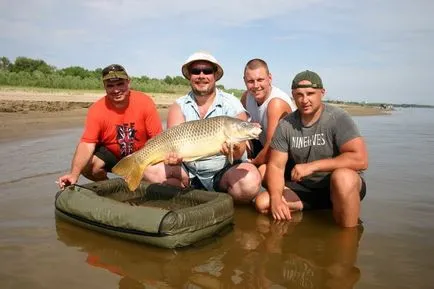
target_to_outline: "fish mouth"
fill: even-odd
[[[237,136],[232,136],[231,139],[234,142],[239,142],[248,140],[253,139],[259,139],[259,136],[262,131],[262,129],[260,128],[255,128],[253,129],[252,129],[247,132]]]
[[[258,127],[256,127],[251,131],[250,136],[255,139],[258,139],[260,134],[262,131],[262,129]]]

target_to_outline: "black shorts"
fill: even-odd
[[[105,162],[104,168],[106,172],[111,172],[112,169],[118,162],[119,161],[114,154],[105,147],[100,145],[97,145],[95,149],[94,155],[100,159]]]
[[[250,139],[251,151],[249,151],[248,158],[253,159],[256,157],[263,148],[263,146],[260,141],[256,139],[252,139],[251,141]]]
[[[312,189],[304,186],[299,183],[289,181],[285,181],[285,186],[289,188],[296,193],[297,196],[299,197],[303,204],[303,210],[327,209],[331,209],[332,205],[329,187],[322,188],[318,189]],[[362,184],[361,189],[359,193],[360,195],[360,200],[363,200],[366,194],[366,185],[365,181],[361,176]]]

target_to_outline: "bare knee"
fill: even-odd
[[[104,162],[100,160],[100,162],[96,161],[92,161],[87,164],[81,173],[82,173],[83,176],[92,181],[100,181],[108,179],[107,177],[107,173],[104,168],[105,163]]]
[[[261,176],[258,171],[254,170],[256,171],[252,171],[246,175],[246,177],[241,180],[240,183],[241,190],[245,193],[254,197],[256,196],[260,189],[262,181]]]
[[[266,191],[265,191],[258,194],[255,200],[255,207],[258,212],[262,214],[268,214],[270,206],[270,197],[268,192]]]
[[[301,211],[303,208],[303,204],[299,197],[293,192],[291,191],[287,188],[285,188],[283,192],[282,198],[285,202],[286,200],[287,205],[291,212]],[[265,214],[269,213],[271,204],[270,203],[270,196],[269,194],[266,190],[265,192],[261,192],[256,198],[255,202],[255,206],[257,211],[263,214]]]
[[[99,181],[106,180],[107,178],[107,172],[105,169],[105,162],[96,156],[94,154],[93,156],[89,162],[85,167],[82,172],[82,175],[89,179],[90,180],[95,181]]]
[[[227,182],[228,185],[227,188],[228,193],[231,194],[234,200],[245,203],[252,201],[257,195],[261,186],[262,179],[260,174],[256,167],[247,163],[248,167],[244,167],[239,170],[243,170],[245,169],[249,172],[244,173],[242,177],[238,176],[234,173],[232,177],[229,177],[230,174],[227,173],[231,171],[226,172],[222,180],[223,182]]]
[[[166,181],[166,177],[164,167],[164,163],[160,163],[146,168],[143,174],[143,179],[151,183],[162,183]]]
[[[144,172],[143,177],[144,180],[151,183],[157,183],[166,184],[183,188],[188,186],[189,181],[187,173],[184,170],[180,165],[166,165],[163,162],[147,168]]]
[[[261,177],[261,178],[263,181],[265,176],[266,170],[266,164],[263,164],[259,166],[258,169],[260,173]]]
[[[357,194],[358,196],[361,186],[361,181],[360,177],[356,171],[349,169],[342,168],[344,169],[338,169],[334,171],[331,175],[331,189],[332,193],[335,198],[346,198],[352,195]]]
[[[331,198],[333,205],[333,216],[338,224],[343,227],[353,227],[357,225],[360,212],[360,193],[362,182],[360,177],[355,171],[348,169],[339,169],[332,173],[331,180]]]

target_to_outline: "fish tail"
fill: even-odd
[[[127,184],[130,191],[134,191],[139,185],[143,177],[143,173],[147,166],[147,164],[141,164],[137,162],[135,158],[131,154],[121,160],[112,168],[112,172],[118,175],[123,177]]]

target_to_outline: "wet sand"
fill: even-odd
[[[39,136],[52,130],[71,128],[83,126],[88,107],[98,99],[104,95],[102,91],[93,93],[87,92],[51,92],[31,91],[8,89],[0,89],[0,141],[4,141]],[[157,106],[162,120],[166,119],[168,106],[180,95],[160,94],[152,94],[153,99]],[[348,111],[352,116],[375,115],[384,114],[385,112],[375,107],[367,107],[355,105],[339,105]]]
[[[83,127],[88,107],[94,102],[103,96],[103,92],[87,93],[46,92],[32,91],[0,90],[0,141],[9,141],[19,139],[29,138],[42,135],[54,130],[78,127]],[[168,106],[175,100],[177,96],[157,94],[153,98],[156,104],[162,120],[166,119]]]

